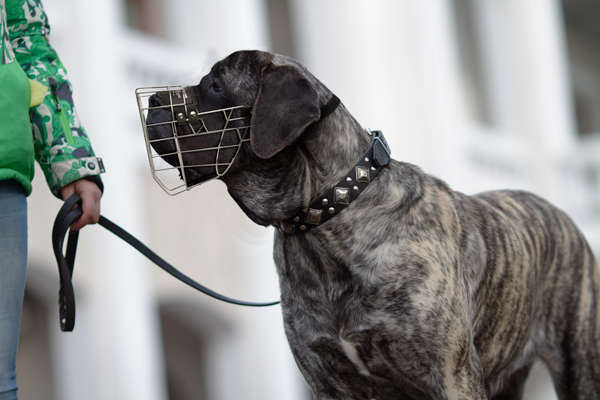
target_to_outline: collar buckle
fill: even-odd
[[[381,131],[373,131],[373,141],[372,145],[373,149],[373,159],[376,164],[380,167],[387,165],[391,157],[391,151],[389,146],[386,140]]]

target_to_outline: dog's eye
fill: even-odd
[[[214,81],[211,87],[211,88],[214,92],[218,93],[222,92],[222,88],[215,82]]]

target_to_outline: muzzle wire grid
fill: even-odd
[[[195,97],[191,89],[177,85],[171,86],[141,87],[135,90],[146,146],[151,172],[154,179],[167,194],[176,195],[208,181],[223,176],[230,168],[238,154],[243,143],[249,141],[248,133],[250,118],[250,108],[241,106],[214,110],[198,113]],[[218,137],[218,145],[203,148],[182,150],[181,140],[197,137],[201,135]],[[196,183],[189,183],[186,170],[190,168],[211,168],[214,173],[210,174],[209,178]],[[210,155],[210,151],[214,153],[213,161],[200,164],[186,164],[186,160],[193,153],[201,153],[205,156]],[[209,130],[203,119],[220,113],[224,122],[222,128]],[[170,112],[170,119],[148,123],[148,116],[154,110],[164,110]],[[151,138],[148,129],[159,128],[164,126],[170,127],[170,135]],[[153,146],[172,140],[173,151],[159,154]],[[237,144],[224,144],[224,136],[231,131],[237,138]],[[230,160],[224,161],[220,158],[222,150],[233,149],[235,153]],[[177,162],[174,166],[164,160],[164,157],[176,158]],[[188,126],[191,133],[183,134],[178,128]],[[150,105],[150,98],[154,99],[155,106]]]

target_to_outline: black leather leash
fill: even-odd
[[[66,254],[63,256],[63,245],[70,226],[82,215],[81,198],[74,193],[64,203],[55,220],[52,233],[53,250],[58,264],[60,282],[59,299],[59,308],[60,326],[62,331],[72,331],[75,323],[75,299],[72,278],[79,231],[69,233]],[[237,305],[256,307],[262,307],[276,305],[279,301],[264,303],[258,303],[236,300],[217,293],[200,284],[179,271],[126,231],[101,215],[98,224],[114,234],[129,244],[165,271],[184,283],[201,292],[218,300]]]

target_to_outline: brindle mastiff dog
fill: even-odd
[[[216,64],[194,89],[199,112],[241,105],[253,107],[248,142],[244,143],[230,170],[221,178],[240,207],[256,224],[276,226],[274,257],[280,281],[281,300],[286,334],[296,361],[317,400],[464,399],[521,399],[525,381],[534,362],[541,359],[550,370],[559,399],[600,399],[600,354],[599,271],[589,245],[568,216],[541,198],[523,191],[497,191],[468,196],[450,189],[444,182],[421,171],[417,166],[387,158],[385,140],[364,130],[343,105],[337,106],[333,93],[292,58],[255,51],[236,52]],[[202,136],[179,141],[183,150],[217,145]],[[215,171],[200,167],[186,171],[187,183],[201,182]],[[184,153],[184,164],[203,165],[207,154]],[[155,127],[149,131],[153,138],[172,136],[170,128]],[[154,146],[161,155],[174,151],[168,140]],[[149,115],[148,122],[172,118],[157,110]],[[215,118],[204,123],[217,126],[223,123]],[[234,157],[223,150],[220,159]]]

